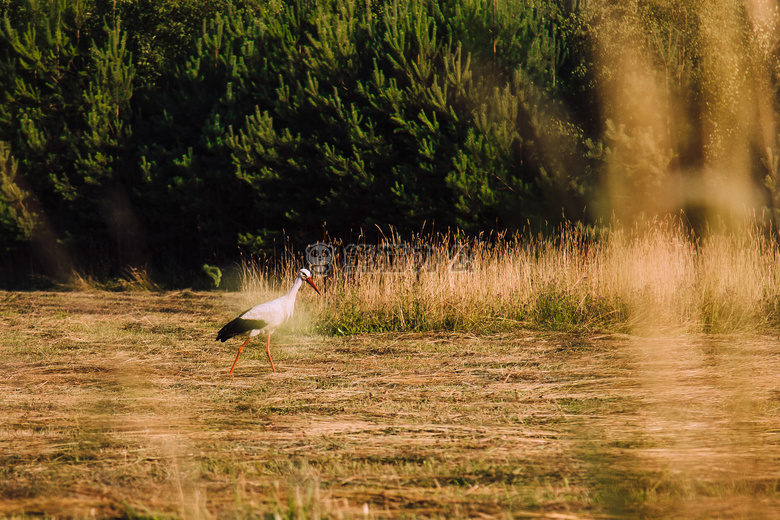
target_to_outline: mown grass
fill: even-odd
[[[685,518],[760,518],[780,514],[776,472],[778,415],[776,383],[780,370],[774,336],[687,334],[671,337],[516,330],[499,332],[394,332],[318,337],[303,322],[276,333],[272,345],[278,373],[271,374],[262,347],[251,343],[232,378],[226,375],[237,345],[214,342],[216,330],[251,298],[243,293],[88,292],[56,293],[0,293],[0,318],[4,332],[0,345],[0,517],[117,518],[627,518],[659,516]],[[320,299],[311,291],[301,294],[300,315],[316,316]]]
[[[659,338],[520,330],[496,333],[381,333],[328,337],[308,335],[304,329],[279,330],[272,345],[279,373],[271,374],[262,346],[250,344],[232,378],[226,375],[237,345],[214,342],[215,330],[243,304],[244,295],[229,293],[93,293],[0,293],[0,316],[5,333],[0,344],[0,517],[9,518],[598,518],[769,518],[780,513],[776,466],[780,452],[773,436],[779,427],[776,384],[780,369],[774,337],[699,335]],[[314,308],[316,294],[300,303]]]

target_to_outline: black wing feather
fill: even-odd
[[[244,319],[239,316],[227,324],[218,332],[216,340],[224,342],[228,339],[240,334],[253,330],[259,330],[264,328],[267,324],[267,322],[260,320],[252,320]]]

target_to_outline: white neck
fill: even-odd
[[[292,286],[288,292],[285,296],[285,297],[295,299],[296,296],[299,289],[302,284],[302,279],[298,276],[296,276],[296,278]]]

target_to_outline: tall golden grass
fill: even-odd
[[[575,331],[608,331],[650,335],[707,332],[744,332],[764,330],[780,321],[780,251],[775,233],[759,224],[741,226],[742,232],[711,228],[696,236],[682,217],[671,217],[625,226],[614,223],[596,227],[568,224],[551,233],[483,236],[467,240],[451,233],[426,242],[419,238],[405,244],[394,236],[375,245],[373,254],[349,255],[343,244],[333,244],[337,254],[329,276],[318,280],[325,298],[304,297],[304,314],[323,332],[341,334],[377,331],[430,331],[434,330],[489,331],[523,327]],[[248,261],[243,268],[242,283],[248,303],[284,290],[304,261],[289,251],[274,272]]]

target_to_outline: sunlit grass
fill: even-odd
[[[778,322],[780,264],[777,238],[764,227],[746,222],[741,231],[712,229],[695,236],[680,218],[667,218],[624,227],[614,224],[597,227],[566,225],[553,232],[534,234],[528,232],[512,236],[481,236],[469,241],[449,234],[428,241],[418,238],[408,243],[396,238],[377,244],[373,253],[344,258],[345,246],[335,243],[336,258],[330,276],[317,280],[325,289],[325,298],[307,298],[316,302],[316,313],[307,314],[320,330],[333,334],[388,331],[477,331],[508,330],[525,327],[548,330],[629,332],[645,335],[705,332],[742,332],[762,330]],[[243,272],[243,286],[259,302],[260,296],[283,292],[302,261],[289,253],[277,274],[247,262]]]

